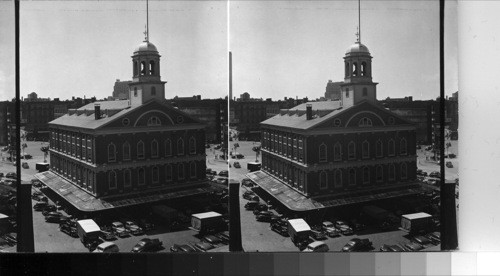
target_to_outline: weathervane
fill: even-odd
[[[355,33],[357,41],[358,42],[360,42],[360,38],[359,27],[357,27],[357,32]]]
[[[148,41],[148,36],[147,27],[145,24],[145,31],[143,33],[145,36],[145,41]]]

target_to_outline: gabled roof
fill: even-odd
[[[280,111],[280,113],[260,123],[266,125],[271,125],[303,129],[307,129],[328,119],[334,116],[342,111],[347,109],[340,106],[340,101],[322,101],[318,102],[310,102],[299,105],[293,108],[287,110],[285,109]],[[311,104],[313,116],[311,120],[306,120],[306,106]]]
[[[280,113],[262,122],[261,125],[267,125],[285,127],[299,129],[309,129],[338,115],[347,111],[358,107],[363,104],[367,104],[377,108],[382,112],[389,113],[393,116],[403,121],[408,124],[414,124],[378,104],[367,101],[362,101],[355,105],[347,107],[343,107],[340,105],[340,101],[319,101],[317,102],[310,102],[302,104],[290,109],[281,110]],[[306,120],[306,109],[307,105],[312,105],[312,120]]]

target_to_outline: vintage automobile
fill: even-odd
[[[163,243],[158,239],[143,238],[133,247],[132,252],[137,252],[135,253],[142,252],[147,252],[156,251],[160,249],[162,247]]]
[[[365,251],[369,251],[372,247],[372,243],[369,239],[365,239],[353,238],[355,239],[351,239],[342,249],[343,252],[348,252]]]

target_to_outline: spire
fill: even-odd
[[[146,0],[146,29],[144,35],[145,33],[145,42],[149,42],[149,15],[148,0]]]
[[[360,44],[361,42],[361,32],[360,15],[360,0],[358,0],[358,29],[357,40]]]

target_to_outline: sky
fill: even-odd
[[[355,35],[358,24],[358,1],[230,1],[230,48],[233,64],[233,97],[248,91],[253,98],[266,98],[281,99],[285,97],[307,97],[314,99],[323,96],[328,80],[343,81],[344,57],[346,50],[357,40]],[[372,65],[373,82],[378,82],[377,91],[377,99],[413,96],[413,100],[424,99],[434,99],[439,96],[439,1],[361,1],[361,42],[368,47],[373,58]],[[457,91],[457,42],[456,1],[447,1],[446,6],[449,11],[447,19],[446,52],[446,95]]]
[[[112,95],[115,79],[132,80],[132,55],[135,47],[143,41],[146,22],[146,1],[22,1],[20,10],[21,16],[21,96],[25,97],[31,92],[36,92],[39,97],[67,99],[73,97],[96,97],[100,99]],[[200,95],[204,98],[218,98],[226,96],[228,87],[227,10],[227,3],[222,1],[149,1],[149,28],[150,40],[157,48],[161,56],[160,67],[162,80],[166,82],[166,97]]]
[[[347,48],[354,43],[358,17],[356,1],[150,1],[150,41],[156,45],[161,56],[161,74],[166,83],[166,97],[200,95],[204,98],[226,97],[228,84],[227,59],[228,43],[233,57],[233,97],[248,91],[255,98],[308,97],[312,99],[323,96],[327,80],[343,81],[343,57]],[[100,99],[111,95],[115,79],[130,80],[132,72],[131,56],[136,46],[144,40],[145,12],[145,1],[21,1],[21,97],[35,91],[40,97],[67,99],[72,97],[95,96]],[[439,12],[438,1],[377,1],[361,1],[361,40],[369,49],[373,58],[373,80],[378,83],[378,99],[411,96],[415,99],[435,99],[439,93]],[[12,99],[14,95],[14,45],[13,2],[0,0],[0,100]],[[445,59],[446,65],[446,95],[457,91],[457,2],[446,1]]]

